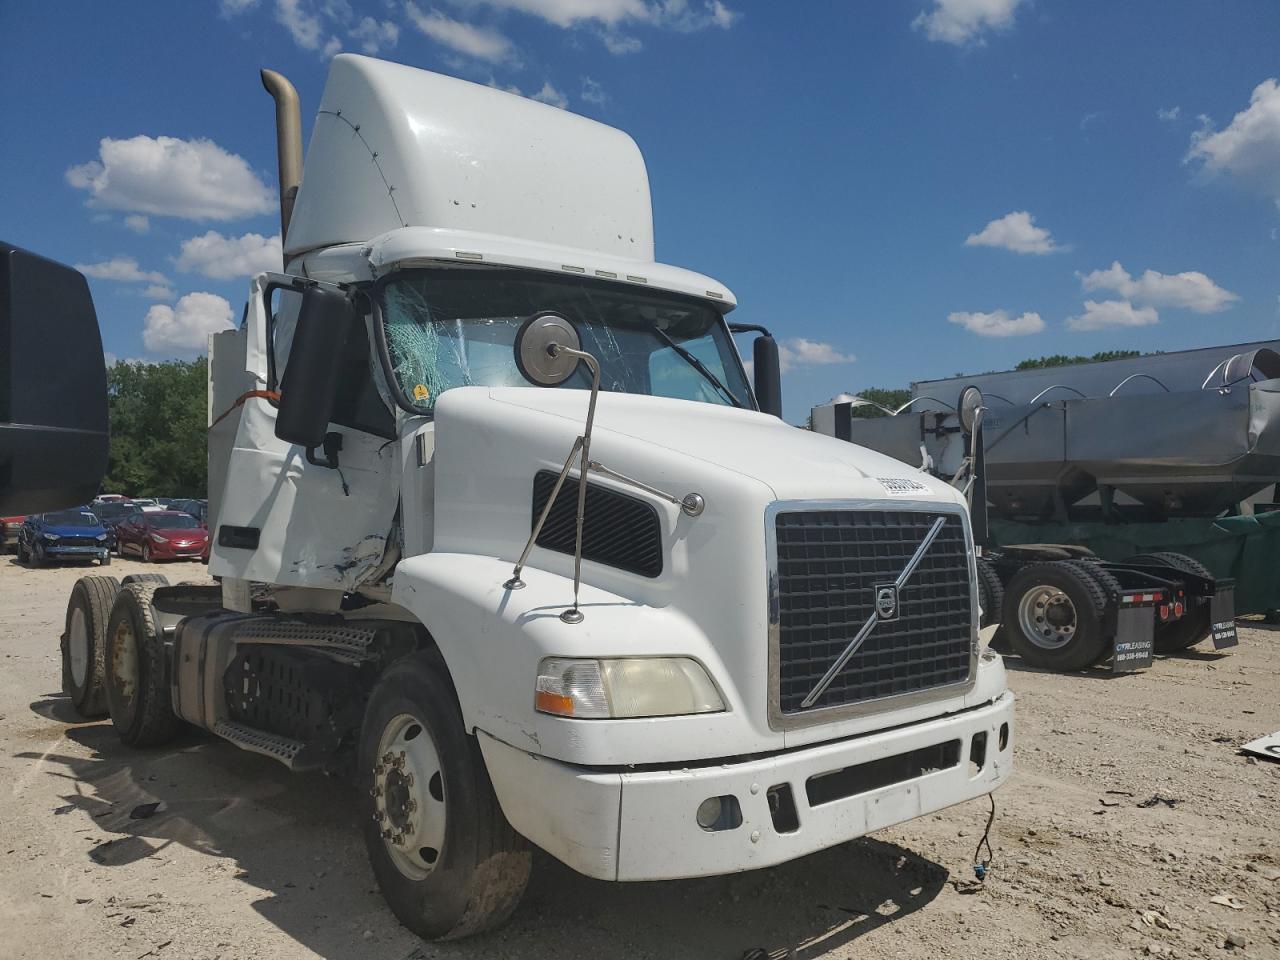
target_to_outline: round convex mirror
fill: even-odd
[[[541,313],[533,316],[524,322],[517,333],[514,343],[515,362],[520,372],[531,384],[547,387],[559,386],[573,374],[581,361],[578,357],[569,355],[555,348],[564,347],[576,351],[580,350],[580,340],[572,324],[565,317],[552,313]]]
[[[976,425],[979,411],[983,403],[983,395],[977,386],[971,385],[965,387],[961,394],[957,408],[962,428],[966,434],[973,434]]]

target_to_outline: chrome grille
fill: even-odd
[[[772,531],[776,548],[776,648],[772,653],[775,676],[773,712],[784,717],[811,710],[848,707],[900,696],[919,695],[968,682],[973,670],[975,606],[962,514],[924,509],[783,509],[774,514]],[[809,708],[802,711],[802,703],[876,610],[877,589],[895,582],[939,516],[946,518],[941,530],[898,595],[893,617],[879,620],[850,660]]]

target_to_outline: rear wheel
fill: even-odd
[[[61,638],[62,687],[79,715],[86,718],[100,717],[107,713],[104,683],[106,634],[113,601],[121,586],[114,577],[90,576],[79,579],[73,587],[68,605],[64,632]]]
[[[459,939],[501,924],[517,906],[532,868],[529,844],[513,830],[500,809],[475,739],[466,734],[454,694],[444,675],[443,665],[426,653],[415,653],[390,666],[371,694],[360,736],[359,760],[366,846],[377,881],[392,911],[407,928],[425,939]]]
[[[985,627],[1000,622],[1004,603],[1005,590],[993,565],[984,558],[978,558],[976,565],[978,578],[979,598],[982,611],[980,626]]]
[[[126,585],[133,583],[152,583],[162,586],[169,586],[169,580],[165,574],[157,573],[136,573],[127,575],[122,579],[121,584]]]
[[[1117,603],[1122,590],[1121,584],[1109,571],[1093,560],[1073,559],[1065,562],[1077,568],[1093,579],[1102,590],[1108,602]],[[1105,662],[1114,655],[1113,643],[1106,643],[1099,652],[1094,664]]]
[[[1158,653],[1174,653],[1198,644],[1209,635],[1211,627],[1211,611],[1208,603],[1202,603],[1179,619],[1165,624],[1158,624],[1155,629],[1154,648]],[[1171,570],[1213,580],[1213,574],[1199,562],[1188,556],[1173,552],[1155,552],[1150,554],[1141,554],[1128,558],[1127,563],[1165,567]]]
[[[157,745],[172,739],[178,731],[178,720],[172,709],[163,644],[155,623],[151,602],[158,585],[153,583],[130,583],[122,587],[115,600],[108,623],[105,656],[105,682],[107,706],[115,729],[124,743],[139,747]]]
[[[1083,670],[1094,664],[1105,651],[1109,639],[1102,630],[1107,598],[1096,580],[1087,572],[1067,561],[1030,564],[1014,575],[1006,586],[1003,627],[1010,646],[1023,660],[1034,666],[1065,671]]]

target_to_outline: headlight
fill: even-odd
[[[167,538],[163,537],[153,532],[150,536],[153,541],[157,543],[166,543],[168,542]]]
[[[96,540],[101,542],[108,540],[108,536],[105,532],[97,536]]]
[[[536,684],[535,707],[540,712],[576,718],[632,718],[696,714],[722,711],[726,708],[715,686],[701,665],[689,658],[653,658],[587,659],[548,658],[541,662]]]
[[[59,535],[54,534],[46,532],[42,534],[42,538],[49,541],[56,541],[60,539]]]

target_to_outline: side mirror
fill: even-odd
[[[357,317],[351,300],[342,292],[331,287],[313,286],[304,291],[286,368],[280,386],[280,398],[275,427],[276,436],[288,443],[301,445],[309,452],[325,443],[327,428],[332,416],[348,339],[357,328]]]
[[[760,334],[753,343],[753,387],[759,411],[781,418],[782,410],[779,351],[777,343],[767,329],[760,325],[736,323],[727,323],[728,329],[734,334],[753,332]]]
[[[581,344],[576,330],[566,318],[554,313],[535,314],[524,322],[517,332],[514,342],[515,363],[522,376],[532,384],[545,387],[558,386],[571,376],[582,361],[573,353],[581,350]],[[559,348],[568,348],[568,354]]]
[[[108,423],[105,364],[95,310],[85,278],[76,270],[0,241],[0,515],[33,514],[87,503],[98,491],[108,462]]]

